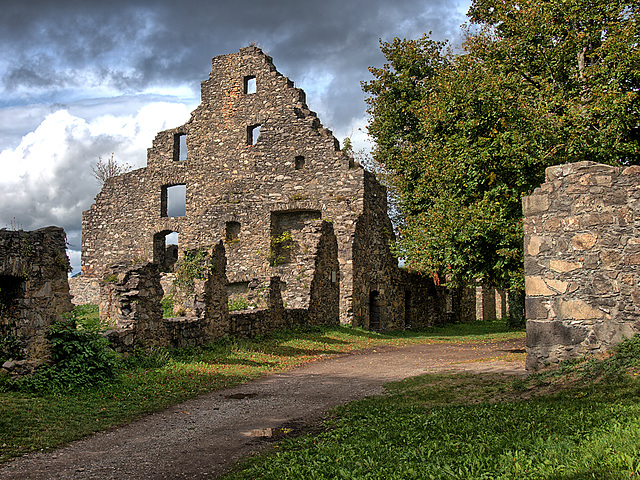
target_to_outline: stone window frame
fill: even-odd
[[[162,185],[161,190],[161,202],[160,216],[163,218],[181,218],[186,217],[186,210],[187,210],[186,201],[187,194],[186,189],[187,186],[186,183],[171,183],[169,184]],[[182,215],[168,215],[169,205],[169,189],[179,186],[184,186],[185,188],[184,209],[185,213]]]
[[[262,125],[259,123],[258,123],[247,126],[247,136],[246,140],[248,146],[253,146],[257,144],[259,138]]]
[[[252,95],[257,93],[257,80],[255,75],[246,75],[243,82],[244,86],[244,94],[247,95]]]
[[[173,160],[177,162],[186,161],[188,158],[188,151],[186,143],[187,138],[187,134],[184,132],[178,132],[173,135]],[[184,136],[184,144],[185,148],[184,151],[184,155],[182,155],[183,151],[182,146],[182,140]]]

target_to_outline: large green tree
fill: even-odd
[[[586,160],[617,165],[640,163],[640,39],[637,1],[585,0],[474,0],[470,9],[465,42],[457,51],[447,44],[424,37],[417,40],[394,40],[381,46],[388,63],[381,68],[370,68],[375,79],[364,84],[371,117],[368,129],[375,141],[374,158],[381,167],[400,211],[398,253],[406,258],[408,266],[454,285],[468,284],[479,278],[500,288],[523,290],[522,197],[544,181],[544,169],[550,165]]]

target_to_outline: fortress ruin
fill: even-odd
[[[209,248],[222,239],[225,245],[229,295],[248,295],[255,284],[268,284],[272,277],[279,277],[283,303],[288,308],[309,308],[315,232],[323,221],[331,224],[337,241],[337,265],[327,275],[339,288],[339,322],[379,330],[432,324],[454,319],[454,312],[460,312],[458,296],[437,287],[431,281],[403,272],[388,247],[393,238],[393,228],[388,216],[386,190],[375,178],[341,150],[338,141],[307,106],[304,92],[276,70],[270,57],[252,45],[236,53],[214,57],[209,79],[201,83],[201,102],[185,125],[158,133],[147,155],[147,166],[107,180],[90,209],[83,213],[82,278],[102,278],[112,264],[127,262],[151,262],[167,273],[190,252]],[[177,245],[166,240],[177,236]]]

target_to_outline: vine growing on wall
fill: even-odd
[[[175,274],[174,286],[190,293],[194,293],[194,279],[204,280],[209,272],[214,266],[209,263],[211,258],[209,254],[203,250],[199,250],[194,252],[187,252],[181,261],[179,261],[176,267]]]
[[[284,264],[286,260],[285,253],[293,248],[293,238],[290,231],[284,231],[279,236],[271,237],[271,242],[269,256],[270,265],[274,267]]]

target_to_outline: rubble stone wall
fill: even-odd
[[[308,275],[309,291],[307,295],[311,300],[306,308],[285,308],[281,289],[284,284],[278,276],[271,277],[264,291],[265,308],[228,313],[228,301],[225,251],[222,242],[211,248],[206,257],[206,278],[200,281],[201,291],[196,297],[201,298],[197,307],[186,310],[187,316],[164,318],[160,304],[164,294],[160,281],[159,266],[148,262],[137,264],[116,264],[110,267],[101,284],[100,316],[102,321],[110,323],[114,328],[107,333],[107,337],[117,352],[129,353],[141,348],[200,346],[225,336],[254,337],[280,328],[306,324],[339,324],[339,285],[335,273],[338,268],[337,243],[332,224],[323,220],[311,225],[317,231],[311,236],[317,240],[309,246],[309,254],[313,261],[312,268],[304,270]]]
[[[640,215],[640,166],[614,167],[588,162],[547,167],[545,183],[523,200],[527,331],[527,368],[534,370],[545,364],[584,354],[602,351],[640,331]]]
[[[72,307],[67,280],[69,262],[66,252],[66,235],[62,228],[48,227],[30,232],[0,230],[0,325],[4,352],[0,352],[6,360],[10,359],[31,362],[35,364],[48,360],[49,344],[47,336],[49,326],[64,314],[71,311]]]

